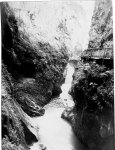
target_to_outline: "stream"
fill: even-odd
[[[38,132],[39,139],[39,143],[35,143],[31,146],[31,150],[39,150],[39,148],[38,148],[40,143],[44,145],[45,146],[47,150],[85,150],[83,146],[84,145],[81,145],[79,141],[75,135],[70,124],[63,119],[61,117],[62,112],[64,111],[65,107],[69,107],[74,105],[74,101],[73,103],[71,96],[68,94],[69,88],[70,90],[72,80],[72,76],[74,72],[74,68],[70,65],[67,65],[67,73],[66,77],[65,82],[62,86],[62,92],[60,95],[60,97],[54,99],[48,104],[43,108],[45,108],[45,112],[44,116],[43,116],[31,119],[34,123],[34,124],[38,125],[39,131]]]

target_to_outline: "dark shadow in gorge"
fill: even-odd
[[[75,136],[71,136],[71,141],[73,146],[77,148],[76,150],[78,149],[79,150],[88,150],[88,148],[82,144],[80,142],[77,138],[77,136],[73,135]]]
[[[32,145],[33,143],[38,142],[37,138],[36,137],[27,127],[23,122],[21,122],[24,130],[25,140],[28,145]]]

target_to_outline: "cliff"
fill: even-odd
[[[83,52],[82,57],[86,57],[87,58],[89,57],[93,59],[113,59],[113,16],[112,5],[112,1],[110,0],[96,0],[95,5],[95,7],[92,18],[92,22],[89,34],[89,40],[88,49]]]
[[[113,70],[109,70],[105,67],[99,65],[95,63],[89,63],[85,64],[79,64],[79,66],[76,70],[73,76],[73,81],[71,89],[69,93],[72,96],[75,103],[75,107],[73,108],[68,108],[63,112],[62,117],[63,118],[69,121],[72,125],[74,131],[77,136],[82,143],[90,150],[101,150],[104,148],[113,150],[113,146],[114,146],[113,142],[114,130],[114,85],[113,74]]]
[[[91,28],[89,34],[90,38],[89,40],[89,44],[88,48],[102,48],[100,47],[107,48],[112,48],[113,46],[113,22],[112,1],[110,0],[106,0],[102,1],[104,0],[99,1],[97,0],[95,4],[95,7],[94,12],[92,18],[92,23]]]
[[[63,43],[60,47],[55,47],[49,43],[44,40],[41,41],[35,34],[31,34],[27,28],[31,27],[31,24],[25,24],[24,18],[20,18],[16,16],[17,9],[14,9],[11,4],[5,3],[1,3],[1,11],[2,33],[2,70],[3,74],[2,75],[2,112],[3,144],[2,142],[3,149],[28,149],[28,144],[30,144],[34,141],[37,141],[38,139],[28,128],[29,120],[23,116],[26,116],[24,115],[32,117],[44,115],[44,110],[42,107],[50,101],[52,97],[59,95],[61,91],[60,87],[64,80],[63,75],[64,70],[66,66],[68,59],[68,51],[65,45]],[[30,16],[30,22],[32,21]]]
[[[114,149],[114,143],[113,145],[114,137],[114,81],[113,57],[113,36],[112,13],[112,6],[111,1],[105,0],[98,1],[97,0],[95,4],[95,8],[93,14],[91,28],[89,34],[89,44],[87,49],[82,53],[81,57],[82,61],[77,62],[73,63],[75,67],[75,72],[73,75],[73,80],[71,89],[69,93],[72,96],[75,103],[75,107],[66,109],[62,114],[62,118],[66,119],[71,122],[75,134],[79,137],[80,141],[88,147],[88,149],[93,150]]]
[[[6,66],[3,63],[2,66],[2,83],[1,90],[2,88],[1,95],[1,102],[2,126],[2,149],[5,150],[10,150],[8,149],[17,150],[22,150],[29,149],[28,145],[32,144],[32,142],[34,142],[38,141],[36,136],[28,129],[28,126],[30,126],[29,119],[28,121],[26,117],[25,119],[25,114],[21,107],[17,102],[14,97],[13,88],[13,83],[12,79],[11,74],[8,73],[7,70]],[[29,138],[28,136],[29,134]]]

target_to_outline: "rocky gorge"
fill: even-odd
[[[87,46],[90,50],[99,48],[98,54],[105,50],[103,48],[111,48],[113,52],[112,22],[112,6],[111,1],[102,0],[100,3],[98,0],[95,2],[77,2],[73,3],[67,2],[50,3],[46,2],[42,3],[28,2],[10,2],[2,3],[1,8],[2,40],[2,108],[2,150],[23,150],[27,149],[36,150],[58,150],[109,150],[113,150],[113,133],[114,101],[113,97],[114,93],[113,88],[114,77],[113,76],[114,70],[105,63],[103,65],[104,58],[98,60],[90,57],[90,59],[86,57],[87,50],[83,51]],[[113,62],[113,53],[111,53],[111,57],[106,61]],[[87,28],[84,27],[84,22],[87,20],[86,24]],[[89,14],[84,13],[89,11]],[[90,11],[88,8],[89,5]]]

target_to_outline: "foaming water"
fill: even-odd
[[[62,99],[64,104],[66,105],[64,106],[71,106],[69,107],[74,106],[74,103],[72,99],[71,95],[68,94],[69,90],[70,90],[73,78],[74,68],[71,64],[68,63],[67,68],[66,66],[67,72],[66,78],[65,81],[66,82],[62,85],[61,90],[62,88],[62,93],[60,95],[61,100]]]
[[[64,109],[65,108],[53,108],[52,106],[51,110],[49,107],[46,111],[45,115],[43,117],[35,118],[34,117],[33,122],[39,126],[39,143],[42,143],[46,148],[47,146],[47,150],[83,150],[83,147],[79,142],[77,138],[74,134],[72,130],[72,128],[70,124],[65,121],[61,118],[61,115]],[[38,147],[38,143],[35,143],[31,148],[31,150],[39,150]]]
[[[68,93],[69,90],[71,86],[72,80],[72,76],[74,72],[74,67],[69,64],[68,63],[66,70],[67,68],[67,73],[66,77],[65,82],[62,86],[62,92],[60,96],[60,98],[58,98],[52,101],[46,106],[43,108],[45,108],[45,112],[44,116],[39,117],[31,119],[33,120],[34,125],[39,127],[38,135],[39,137],[39,143],[43,144],[47,149],[48,150],[86,150],[80,143],[76,136],[75,135],[70,124],[61,118],[61,115],[65,108],[69,106],[70,107],[74,105],[74,104],[71,97]],[[39,150],[39,146],[38,143],[36,143],[31,146],[31,150]],[[63,101],[66,99],[66,102]],[[56,105],[58,104],[59,106]],[[63,104],[65,105],[60,105]]]

